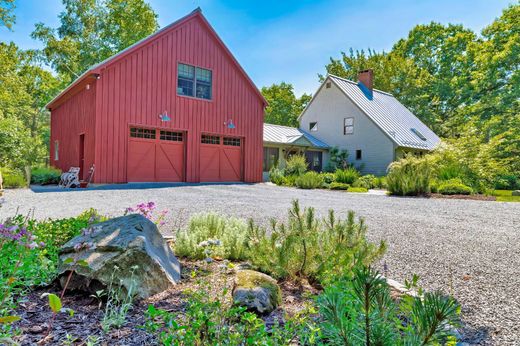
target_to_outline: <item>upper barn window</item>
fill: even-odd
[[[178,66],[178,84],[177,91],[178,95],[188,96],[210,100],[212,96],[212,72],[213,71],[185,64],[179,63]]]

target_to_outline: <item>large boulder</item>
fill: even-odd
[[[153,222],[138,214],[126,215],[95,225],[90,231],[86,231],[81,235],[72,239],[61,248],[59,253],[60,259],[59,273],[62,286],[64,285],[72,267],[76,270],[67,288],[91,291],[110,284],[121,285],[127,290],[131,289],[141,298],[146,298],[152,295],[163,291],[180,281],[180,266],[179,262]]]
[[[281,291],[275,279],[265,274],[251,270],[239,270],[236,274],[234,286],[232,294],[234,303],[238,305],[246,307],[248,310],[262,314],[268,313],[274,310],[281,302]]]

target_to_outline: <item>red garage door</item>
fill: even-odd
[[[200,182],[234,182],[242,180],[242,155],[241,146],[242,142],[240,138],[215,136],[213,135],[202,135],[201,139],[200,156]]]
[[[131,127],[128,148],[127,179],[130,182],[179,182],[184,180],[184,133],[161,130]]]

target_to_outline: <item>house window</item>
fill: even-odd
[[[204,99],[211,99],[212,95],[212,71],[210,70],[180,63],[178,65],[178,82],[177,91],[178,95],[189,96]]]
[[[309,169],[314,171],[319,172],[322,170],[322,152],[318,151],[305,151],[305,156],[307,164]]]
[[[331,88],[331,82],[327,82],[326,84],[326,88]]]
[[[57,140],[55,140],[54,145],[54,160],[57,161],[59,160],[59,141]]]
[[[201,143],[206,144],[220,144],[220,137],[218,136],[206,135],[202,135],[201,139]]]
[[[309,131],[314,132],[316,132],[318,129],[318,123],[316,122],[310,122],[309,125]]]
[[[277,166],[278,165],[279,155],[279,149],[277,148],[264,147],[263,150],[263,171],[266,172],[270,171],[270,169]]]
[[[177,132],[165,131],[161,130],[160,133],[160,140],[171,141],[183,142],[183,133],[181,132]]]
[[[353,134],[354,130],[354,118],[352,117],[347,117],[349,118],[344,118],[344,135],[346,135]]]
[[[240,140],[240,138],[224,137],[223,140],[223,144],[227,146],[237,146],[239,147],[241,145]]]
[[[153,129],[137,128],[134,127],[130,128],[130,137],[136,138],[151,139],[155,139],[156,137],[156,131]]]
[[[356,160],[361,160],[362,158],[362,150],[358,150],[360,149],[356,150]]]

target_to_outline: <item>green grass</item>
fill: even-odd
[[[493,190],[492,193],[493,196],[496,196],[497,200],[497,201],[504,202],[520,202],[520,196],[512,196],[512,190]]]

